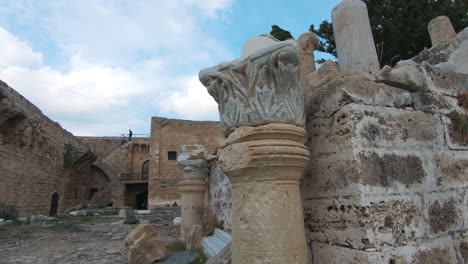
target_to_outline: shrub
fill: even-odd
[[[2,218],[5,220],[16,220],[18,216],[18,212],[15,205],[4,204],[0,204],[0,218]]]
[[[196,258],[195,258],[188,264],[205,264],[208,260],[208,258],[204,253],[202,249],[199,248],[195,250],[196,254],[197,254]]]

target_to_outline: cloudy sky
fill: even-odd
[[[0,78],[36,105],[48,116],[76,135],[118,136],[132,129],[135,134],[149,134],[151,116],[198,120],[218,120],[217,105],[199,82],[197,76],[200,69],[238,58],[246,39],[271,31],[271,25],[276,24],[290,31],[296,38],[313,24],[318,24],[325,19],[329,19],[332,8],[337,4],[338,0],[293,1],[273,0],[114,0],[110,1],[81,0],[77,1],[47,0],[42,1],[4,0],[0,7]]]

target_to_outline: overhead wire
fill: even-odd
[[[87,99],[98,103],[105,104],[112,107],[117,108],[128,111],[134,113],[147,115],[147,113],[142,112],[126,107],[114,104],[100,100],[98,100],[89,96],[82,94],[71,89],[66,88],[58,86],[42,80],[34,76],[15,70],[10,67],[0,64],[0,67],[5,69],[6,70],[1,73],[3,75],[5,71],[10,71],[19,75],[30,78],[31,79],[37,81],[41,83],[57,89],[63,90],[70,93],[80,96]],[[149,135],[147,134],[137,134],[140,135]]]
[[[58,86],[42,80],[34,76],[11,69],[11,67],[5,66],[0,64],[0,67],[5,68],[6,71],[10,71],[15,73],[29,78],[54,88],[63,90],[76,95],[80,96],[89,100],[94,101],[98,103],[105,104],[112,107],[118,108],[129,111],[130,112],[147,115],[147,113],[142,112],[126,107],[107,102],[93,98],[75,91],[70,89]],[[2,74],[4,73],[3,71]]]

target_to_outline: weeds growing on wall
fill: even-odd
[[[189,264],[205,264],[208,260],[208,258],[204,253],[202,249],[199,248],[195,250],[196,254],[196,258],[192,260]]]
[[[16,220],[18,216],[18,211],[16,210],[16,206],[7,204],[1,204],[0,202],[0,218],[1,218],[5,220]]]

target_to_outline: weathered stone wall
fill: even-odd
[[[329,62],[310,76],[306,99],[307,107],[307,128],[310,138],[307,144],[311,152],[310,165],[301,185],[304,203],[305,223],[314,263],[462,263],[467,261],[468,228],[468,111],[460,106],[456,96],[468,91],[468,76],[442,70],[425,63],[419,65],[423,85],[412,92],[372,81],[362,76],[341,70],[333,63]]]
[[[93,162],[95,158],[92,154],[86,155],[87,146],[77,138],[65,130],[57,123],[46,117],[40,110],[11,88],[5,82],[0,82],[0,203],[15,204],[21,215],[42,214],[49,214],[52,194],[56,191],[59,195],[58,212],[81,203],[85,199],[86,195],[84,186],[87,181],[86,175],[89,169],[89,164]],[[65,144],[73,146],[72,155],[65,156]],[[70,169],[64,170],[65,162],[64,157],[72,162]]]
[[[219,221],[223,221],[225,229],[231,229],[232,219],[232,202],[231,195],[232,189],[231,184],[228,177],[224,174],[222,170],[219,166],[217,161],[213,161],[210,165],[210,172],[208,180],[209,180],[208,197],[209,205],[213,212],[216,216]]]
[[[178,190],[178,182],[181,178],[181,170],[177,167],[176,160],[168,160],[168,152],[172,151],[180,154],[184,145],[202,145],[208,153],[216,149],[224,139],[218,122],[190,121],[153,117],[151,123],[150,156],[150,161],[149,168],[150,172],[149,181],[149,207],[151,208],[156,205],[161,204],[171,203],[175,201],[180,202],[180,194]]]
[[[108,191],[110,196],[110,200],[113,204],[113,206],[123,206],[129,203],[125,197],[129,197],[126,193],[126,186],[121,182],[120,175],[123,173],[141,173],[143,163],[149,159],[149,139],[137,137],[132,139],[132,141],[128,141],[128,138],[122,137],[79,137],[90,146],[93,151],[99,155],[98,159],[93,165],[104,171],[109,180]]]

